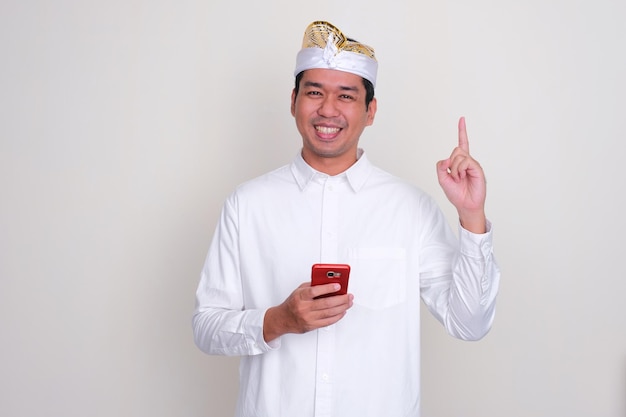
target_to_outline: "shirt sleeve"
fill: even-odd
[[[197,346],[205,353],[230,356],[260,354],[279,347],[279,340],[266,344],[263,335],[263,323],[266,309],[245,309],[243,298],[240,270],[237,205],[234,194],[225,203],[204,264],[196,294],[196,306],[192,321],[194,340]]]
[[[500,272],[493,253],[491,223],[487,221],[487,232],[483,234],[475,234],[463,229],[459,224],[459,239],[454,238],[447,224],[443,227],[440,213],[433,224],[433,228],[428,233],[429,238],[425,240],[422,255],[424,268],[420,270],[420,282],[422,298],[430,312],[443,324],[449,334],[463,340],[479,340],[488,333],[492,325],[495,314],[496,296],[498,291]]]

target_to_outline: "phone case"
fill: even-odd
[[[341,286],[340,290],[336,292],[325,294],[315,298],[322,298],[337,295],[347,294],[350,271],[350,266],[346,264],[314,264],[312,267],[311,284],[312,286],[331,283],[339,283]]]

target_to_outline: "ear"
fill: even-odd
[[[291,113],[295,118],[295,106],[296,94],[295,87],[292,91],[291,98]]]
[[[369,126],[373,124],[375,116],[377,109],[377,99],[374,97],[368,106],[367,117],[366,126]]]

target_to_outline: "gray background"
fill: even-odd
[[[626,326],[624,242],[624,112],[626,61],[624,52],[626,3],[622,1],[383,1],[357,0],[305,2],[278,0],[240,2],[135,0],[83,1],[1,0],[0,5],[0,416],[229,416],[233,413],[237,382],[237,359],[204,356],[192,344],[190,321],[199,273],[223,200],[236,184],[290,161],[301,144],[289,110],[293,65],[305,26],[316,18],[329,20],[354,37],[375,47],[380,61],[377,120],[360,141],[374,163],[421,186],[441,202],[452,222],[455,216],[436,183],[434,162],[447,156],[456,143],[456,120],[466,115],[472,152],[485,168],[488,179],[488,215],[495,225],[496,254],[504,272],[495,327],[487,338],[474,344],[452,340],[430,316],[423,320],[423,416],[482,416],[626,416]]]

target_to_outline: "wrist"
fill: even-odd
[[[263,336],[266,343],[268,343],[280,337],[286,332],[282,331],[280,325],[281,321],[280,316],[280,310],[278,306],[268,308],[265,314],[263,324]]]
[[[478,234],[483,234],[487,232],[487,222],[486,217],[484,211],[481,210],[480,212],[472,213],[459,213],[459,219],[461,226],[466,230],[473,233]]]

